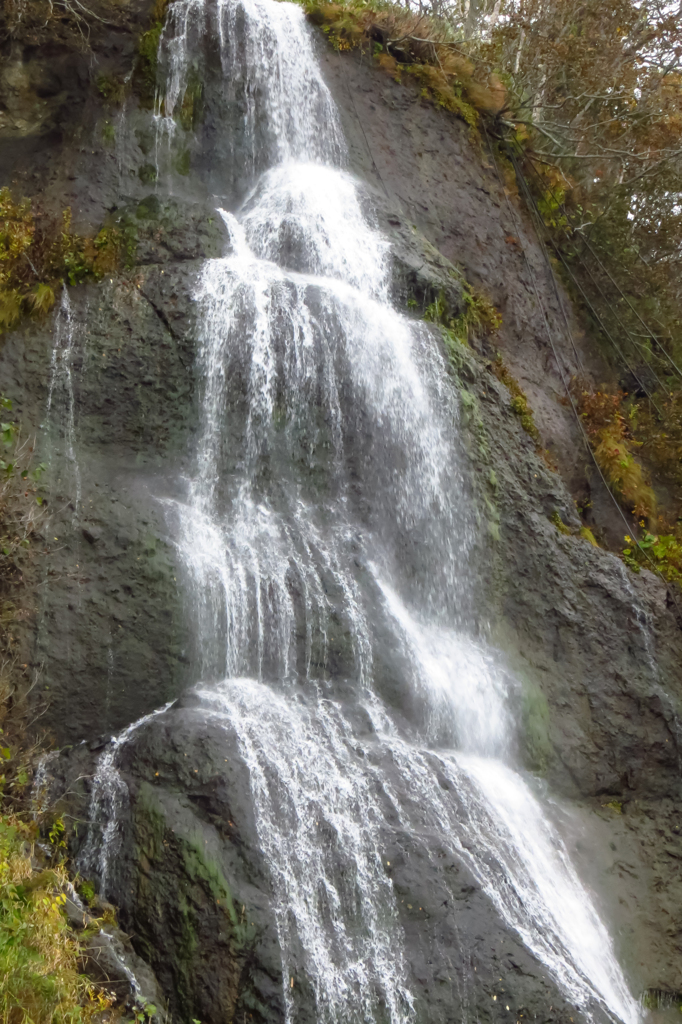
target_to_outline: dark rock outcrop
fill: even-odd
[[[284,1020],[280,953],[273,918],[273,896],[255,820],[248,772],[231,736],[189,696],[139,733],[125,750],[120,763],[132,796],[123,855],[116,863],[112,892],[125,919],[134,922],[137,946],[171,996],[171,1010],[181,1018],[217,1021],[246,1018],[269,1023]],[[416,840],[414,834],[397,825],[381,837],[389,875],[395,888],[410,961],[408,978],[420,1020],[455,1021],[467,1012],[490,1024],[509,1020],[507,1006],[525,1018],[543,1016],[551,1005],[555,1021],[568,1021],[575,1011],[513,931],[501,924],[497,911],[466,865],[446,851]],[[292,968],[295,987],[308,986],[303,960]],[[312,998],[307,1005],[297,1019],[314,1022]]]

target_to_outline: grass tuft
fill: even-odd
[[[627,396],[622,392],[610,392],[605,389],[593,391],[579,382],[574,382],[573,390],[578,411],[582,419],[598,465],[609,484],[625,506],[637,519],[648,520],[654,516],[656,511],[656,498],[642,465],[633,452],[641,445],[634,439],[622,407],[623,399]]]
[[[34,876],[31,859],[38,828],[12,812],[0,815],[0,889],[2,893],[0,904],[0,1024],[85,1024],[112,1006],[112,998],[93,986],[79,971],[79,962],[82,952],[79,941],[70,931],[62,911],[66,899],[64,892],[70,881],[61,864]]]
[[[425,320],[439,325],[449,349],[454,344],[468,345],[473,337],[481,333],[492,334],[502,326],[502,317],[489,299],[481,292],[463,281],[464,310],[454,317],[451,313],[443,293],[426,306],[423,316]]]
[[[499,355],[491,364],[491,368],[496,377],[506,386],[511,395],[511,408],[519,418],[523,428],[536,443],[540,441],[540,435],[534,420],[533,413],[526,396],[519,384],[502,361]]]
[[[445,21],[417,14],[408,9],[382,2],[365,2],[350,0],[346,3],[320,3],[316,0],[297,0],[305,9],[311,21],[322,29],[336,50],[365,49],[372,53],[377,64],[399,83],[405,76],[415,82],[424,98],[460,117],[475,131],[478,126],[480,113],[497,116],[506,108],[508,92],[498,76],[484,69],[482,64],[475,66],[460,50],[452,29]]]

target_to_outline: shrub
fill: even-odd
[[[624,538],[627,546],[622,553],[624,561],[637,572],[641,567],[655,568],[670,582],[674,581],[678,583],[682,582],[682,544],[679,539],[672,535],[654,535],[647,531],[637,545],[628,535]]]
[[[97,90],[104,100],[112,105],[118,105],[122,104],[125,98],[126,86],[125,82],[113,76],[107,75],[101,75],[96,79]]]
[[[31,863],[33,843],[36,837],[36,826],[11,813],[0,815],[0,1019],[1,1024],[84,1024],[112,1005],[112,999],[94,986],[79,972],[78,965],[82,950],[79,941],[69,930],[62,912],[68,877],[62,865],[34,875]]]
[[[629,420],[631,430],[640,443],[648,462],[661,480],[672,487],[674,500],[679,510],[678,515],[682,512],[682,391],[677,390],[666,392],[658,392],[655,397],[660,412],[656,411],[650,402],[645,399],[638,400],[630,411]]]
[[[64,281],[73,286],[89,278],[97,280],[119,268],[125,262],[130,262],[135,242],[125,220],[102,227],[94,237],[81,236],[71,231],[71,209],[64,209],[60,222],[35,217],[30,200],[15,201],[8,187],[0,190],[0,333],[15,326],[24,314],[45,315],[55,302],[56,293]]]
[[[609,392],[606,388],[596,391],[590,390],[584,383],[574,382],[573,389],[578,411],[583,421],[596,461],[610,486],[633,515],[646,520],[654,515],[656,508],[656,499],[652,488],[645,478],[645,472],[640,462],[635,458],[634,450],[641,445],[633,437],[622,407],[625,392]]]

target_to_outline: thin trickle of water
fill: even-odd
[[[118,176],[118,191],[124,194],[128,191],[129,183],[124,180],[124,169],[130,175],[126,162],[127,147],[129,142],[129,130],[128,112],[129,96],[126,94],[121,105],[121,109],[115,119],[114,125],[115,139],[115,154]],[[127,89],[132,73],[131,71],[123,80],[123,86]]]
[[[658,667],[655,652],[655,642],[652,631],[650,617],[638,601],[628,575],[628,571],[620,559],[614,559],[615,566],[630,600],[632,613],[643,645],[648,666],[651,671],[654,680],[658,680]]]
[[[678,706],[671,696],[660,683],[660,676],[656,657],[655,642],[651,617],[638,601],[630,580],[627,569],[618,558],[616,564],[624,587],[631,601],[631,610],[644,648],[647,665],[650,670],[654,688],[667,712],[666,717],[674,723],[675,742],[679,775],[682,783],[682,723]]]
[[[74,522],[78,520],[81,504],[81,475],[76,453],[76,430],[75,411],[76,405],[73,378],[73,361],[76,350],[77,330],[69,298],[68,287],[63,287],[59,309],[55,318],[54,339],[51,359],[46,412],[48,431],[51,427],[57,431],[60,442],[63,446],[64,464],[55,468],[58,475],[63,477],[63,492],[74,495],[75,505],[73,515]]]
[[[115,663],[113,645],[113,639],[109,628],[106,654],[107,670],[107,676],[104,708],[103,723],[104,729],[110,729],[111,704],[114,689],[115,669]]]
[[[38,820],[48,809],[51,801],[50,792],[51,785],[53,781],[50,772],[50,766],[59,756],[59,751],[55,750],[42,755],[38,761],[34,775],[31,791],[31,796],[30,800],[33,819]]]
[[[133,723],[117,736],[112,738],[98,759],[95,772],[91,781],[91,795],[88,814],[88,833],[78,858],[79,868],[86,877],[96,877],[99,881],[101,894],[105,896],[108,892],[110,870],[112,862],[120,850],[122,838],[123,816],[129,805],[128,788],[118,769],[117,761],[119,753],[134,733],[171,706],[170,703]]]
[[[603,926],[540,802],[513,767],[512,689],[493,652],[473,640],[475,590],[471,560],[475,520],[457,447],[457,402],[433,333],[399,315],[388,303],[388,244],[365,214],[361,188],[343,169],[345,150],[334,105],[322,79],[302,10],[273,0],[180,0],[171,6],[159,53],[168,78],[157,107],[159,138],[171,138],[208,41],[219,48],[222,88],[211,99],[229,113],[224,144],[254,184],[238,212],[221,211],[230,241],[225,257],[205,262],[195,296],[199,327],[202,422],[186,502],[166,502],[176,524],[196,621],[200,703],[235,740],[249,774],[258,837],[271,875],[287,1021],[296,1021],[298,992],[288,983],[300,950],[320,1023],[414,1020],[414,1004],[396,894],[380,860],[384,835],[395,818],[417,844],[432,836],[468,863],[498,912],[588,1018],[599,1009],[630,1024],[639,1017]],[[84,852],[105,886],[127,793],[116,767],[116,753],[146,718],[119,736],[99,760],[90,818],[105,825],[103,837],[92,829]]]

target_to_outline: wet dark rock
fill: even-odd
[[[88,743],[88,747],[89,751],[94,752],[102,750],[111,740],[110,736],[104,735],[94,739]]]
[[[76,931],[81,931],[94,923],[94,918],[87,910],[75,893],[66,892],[65,899],[62,910],[71,928]]]
[[[215,1022],[252,1013],[255,1021],[278,1022],[284,1019],[281,972],[270,883],[255,823],[248,772],[222,728],[188,701],[137,733],[124,752],[121,764],[131,792],[130,816],[125,826],[126,843],[116,863],[112,894],[121,909],[122,922],[135,928],[135,944],[170,995],[172,1014]],[[466,1010],[487,1023],[507,1020],[505,1004],[526,1015],[543,1014],[551,1004],[557,1021],[579,1017],[513,932],[501,925],[496,910],[463,862],[441,854],[398,827],[381,838],[396,893],[409,956],[408,981],[415,994],[418,1019],[430,1021],[459,1020]],[[293,967],[297,985],[305,984],[303,962]],[[501,992],[499,1007],[491,996]],[[304,1011],[301,1020],[315,1020]]]
[[[376,217],[379,225],[391,238],[392,298],[397,305],[406,308],[416,308],[422,311],[430,304],[440,299],[444,319],[454,318],[464,310],[462,274],[416,227],[402,209],[398,198],[389,199],[378,189],[367,188],[366,195],[371,213]]]
[[[150,1015],[153,1020],[160,1022],[166,1019],[164,995],[154,974],[149,967],[135,952],[128,937],[116,926],[105,925],[93,934],[88,934],[83,940],[82,968],[85,974],[115,996],[115,1002],[129,1008],[153,1006],[156,1012]]]
[[[120,908],[123,921],[134,927],[136,947],[153,967],[171,1001],[171,1011],[182,1018],[212,1021],[240,1018],[246,1012],[256,1020],[283,1020],[280,962],[268,882],[255,830],[247,770],[239,757],[231,756],[223,731],[189,705],[166,713],[153,728],[145,729],[123,753],[123,772],[131,787],[131,807],[124,848],[116,862],[111,891]]]

